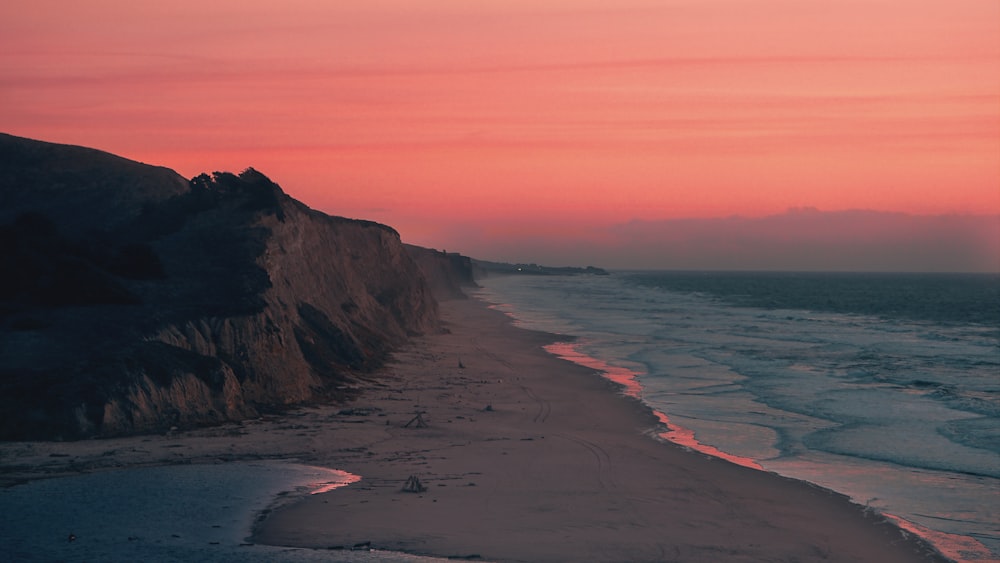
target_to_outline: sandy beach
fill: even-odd
[[[336,561],[354,546],[437,557],[460,557],[494,561],[943,561],[923,542],[841,496],[810,485],[694,453],[657,437],[663,430],[656,415],[593,370],[551,356],[541,348],[559,338],[514,328],[506,316],[471,298],[442,302],[445,332],[416,338],[380,373],[365,381],[362,397],[347,405],[308,407],[254,421],[163,435],[62,443],[28,442],[0,444],[0,478],[5,486],[44,478],[138,467],[278,460],[347,471],[362,478],[354,484],[269,508],[258,519],[249,543],[323,550],[319,553]],[[419,480],[421,492],[402,491],[412,476]]]

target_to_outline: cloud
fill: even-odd
[[[864,210],[825,212],[810,208],[795,208],[785,213],[757,218],[740,217],[679,219],[655,221],[636,220],[607,227],[596,226],[568,228],[561,236],[559,226],[523,224],[519,230],[501,233],[484,224],[452,225],[432,235],[431,239],[452,241],[446,248],[479,258],[515,262],[534,262],[549,265],[593,265],[613,269],[839,271],[974,272],[1000,272],[1000,215],[917,215]],[[429,244],[425,240],[411,242]]]
[[[862,210],[824,212],[810,208],[800,208],[781,214],[758,218],[679,219],[662,221],[633,221],[610,228],[619,250],[615,265],[656,268],[693,269],[831,270],[836,271],[1000,271],[1000,215],[914,215]]]

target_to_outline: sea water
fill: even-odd
[[[334,560],[347,563],[440,563],[446,560],[373,550],[337,550],[281,547],[249,543],[254,523],[263,513],[308,494],[316,494],[356,482],[360,477],[341,471],[280,461],[253,461],[129,468],[33,481],[0,490],[0,561],[26,562],[51,562],[141,561],[149,563],[192,561],[209,561],[221,563],[314,563]]]
[[[1000,275],[922,274],[619,272],[606,276],[518,276],[487,278],[479,295],[528,327],[573,336],[573,352],[636,375],[642,400],[662,415],[677,436],[694,434],[688,446],[832,489],[897,520],[906,529],[921,534],[951,558],[966,561],[1000,559]]]

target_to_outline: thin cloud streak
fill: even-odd
[[[277,81],[347,78],[402,77],[445,77],[469,75],[569,72],[588,72],[598,70],[667,70],[680,67],[691,68],[738,67],[768,65],[788,65],[800,68],[804,65],[838,65],[916,63],[942,65],[980,61],[988,64],[993,57],[923,56],[762,56],[670,57],[635,59],[586,60],[513,64],[470,64],[466,62],[453,62],[424,66],[408,64],[387,65],[374,63],[363,63],[342,65],[325,63],[304,64],[279,58],[269,61],[214,58],[182,53],[156,52],[91,52],[48,50],[27,52],[10,52],[0,56],[17,60],[0,84],[15,86],[101,83],[116,80],[127,83],[167,80],[175,82],[211,79],[219,82],[240,81],[259,83],[264,79]],[[84,65],[77,69],[70,61],[98,63],[112,61],[118,63],[123,59],[133,59],[144,63],[124,69],[110,64],[104,73],[95,74]],[[43,61],[61,60],[67,74],[50,74],[54,69],[40,69],[31,63],[32,59]],[[181,69],[175,67],[149,68],[148,61],[180,62],[189,65]]]

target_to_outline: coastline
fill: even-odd
[[[799,560],[850,561],[944,561],[928,544],[835,492],[691,452],[656,437],[663,429],[655,413],[595,371],[548,354],[542,346],[565,339],[514,327],[507,316],[476,299],[443,301],[441,310],[448,332],[418,338],[395,355],[395,361],[366,383],[362,396],[349,405],[304,407],[279,416],[174,434],[66,443],[0,443],[0,475],[3,484],[117,468],[262,460],[279,460],[344,470],[362,478],[350,486],[274,507],[257,524],[251,543],[300,548],[348,549],[357,545],[395,552],[442,557],[473,557],[496,561],[664,561],[722,561]],[[401,492],[411,475],[427,489],[417,493]]]
[[[882,512],[882,516],[893,523],[904,532],[910,533],[928,542],[947,559],[955,561],[991,561],[996,560],[986,546],[973,537],[953,534],[930,529],[890,513]],[[779,473],[766,469],[753,459],[729,454],[697,440],[693,431],[673,423],[665,413],[652,409],[662,424],[661,430],[656,434],[659,438],[678,445],[690,451],[725,460],[734,464],[779,475]],[[609,379],[620,385],[626,395],[641,399],[642,387],[636,378],[636,374],[626,369],[612,366],[578,351],[576,343],[557,343],[544,347],[550,353],[572,362],[601,371]]]
[[[377,412],[384,421],[378,440],[357,448],[357,455],[338,459],[336,467],[363,476],[359,483],[326,495],[312,497],[273,513],[258,528],[254,538],[262,543],[304,547],[324,547],[369,542],[378,548],[441,557],[475,557],[501,561],[627,560],[734,561],[785,560],[867,561],[943,561],[926,543],[838,494],[802,482],[710,458],[656,438],[663,429],[656,414],[596,371],[553,356],[542,348],[564,338],[514,327],[506,315],[472,299],[443,302],[442,309],[450,333],[423,339],[397,358],[380,380],[388,386],[365,393],[353,407]],[[422,493],[400,492],[411,474],[428,488]],[[419,411],[427,427],[403,426]]]

